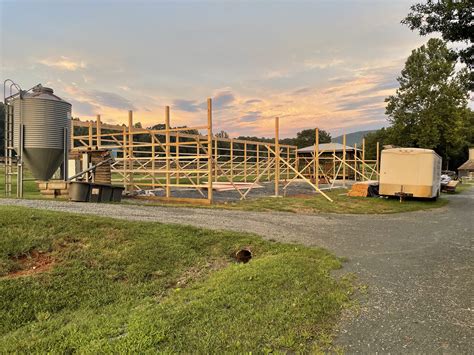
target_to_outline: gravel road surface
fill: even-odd
[[[224,229],[257,233],[265,238],[327,248],[335,253],[348,259],[344,271],[356,273],[360,282],[368,286],[367,294],[361,297],[361,308],[358,315],[345,317],[339,329],[336,344],[344,347],[347,352],[374,353],[472,353],[474,348],[474,306],[473,302],[474,280],[473,264],[474,216],[474,188],[462,194],[449,196],[450,202],[448,206],[436,210],[388,215],[338,215],[334,214],[302,215],[287,213],[260,213],[226,210],[105,204],[87,204],[51,201],[0,199],[0,205],[12,205],[59,211],[99,215],[123,219],[185,224],[215,229]]]

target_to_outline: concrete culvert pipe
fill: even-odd
[[[235,255],[236,260],[239,262],[243,263],[247,263],[252,257],[252,252],[248,249],[242,249],[238,251],[237,251]]]

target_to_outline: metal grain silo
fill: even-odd
[[[29,92],[23,93],[21,98],[15,98],[12,104],[13,106],[14,125],[13,134],[13,144],[17,154],[20,154],[21,146],[20,132],[23,130],[23,161],[37,180],[49,180],[60,166],[67,154],[69,142],[69,132],[71,112],[71,104],[54,95],[52,89],[38,85]]]

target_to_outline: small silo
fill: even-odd
[[[69,147],[69,133],[71,114],[71,104],[65,101],[54,94],[52,89],[38,85],[28,92],[23,92],[21,98],[17,97],[12,101],[14,121],[13,138],[13,143],[15,151],[20,155],[20,127],[23,126],[23,161],[36,180],[49,180],[60,166],[67,154]]]

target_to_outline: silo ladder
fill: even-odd
[[[5,196],[9,197],[12,193],[12,176],[17,175],[17,173],[14,169],[13,158],[15,154],[14,152],[13,141],[13,106],[9,104],[4,105],[5,113],[5,155],[4,159],[5,171]]]

